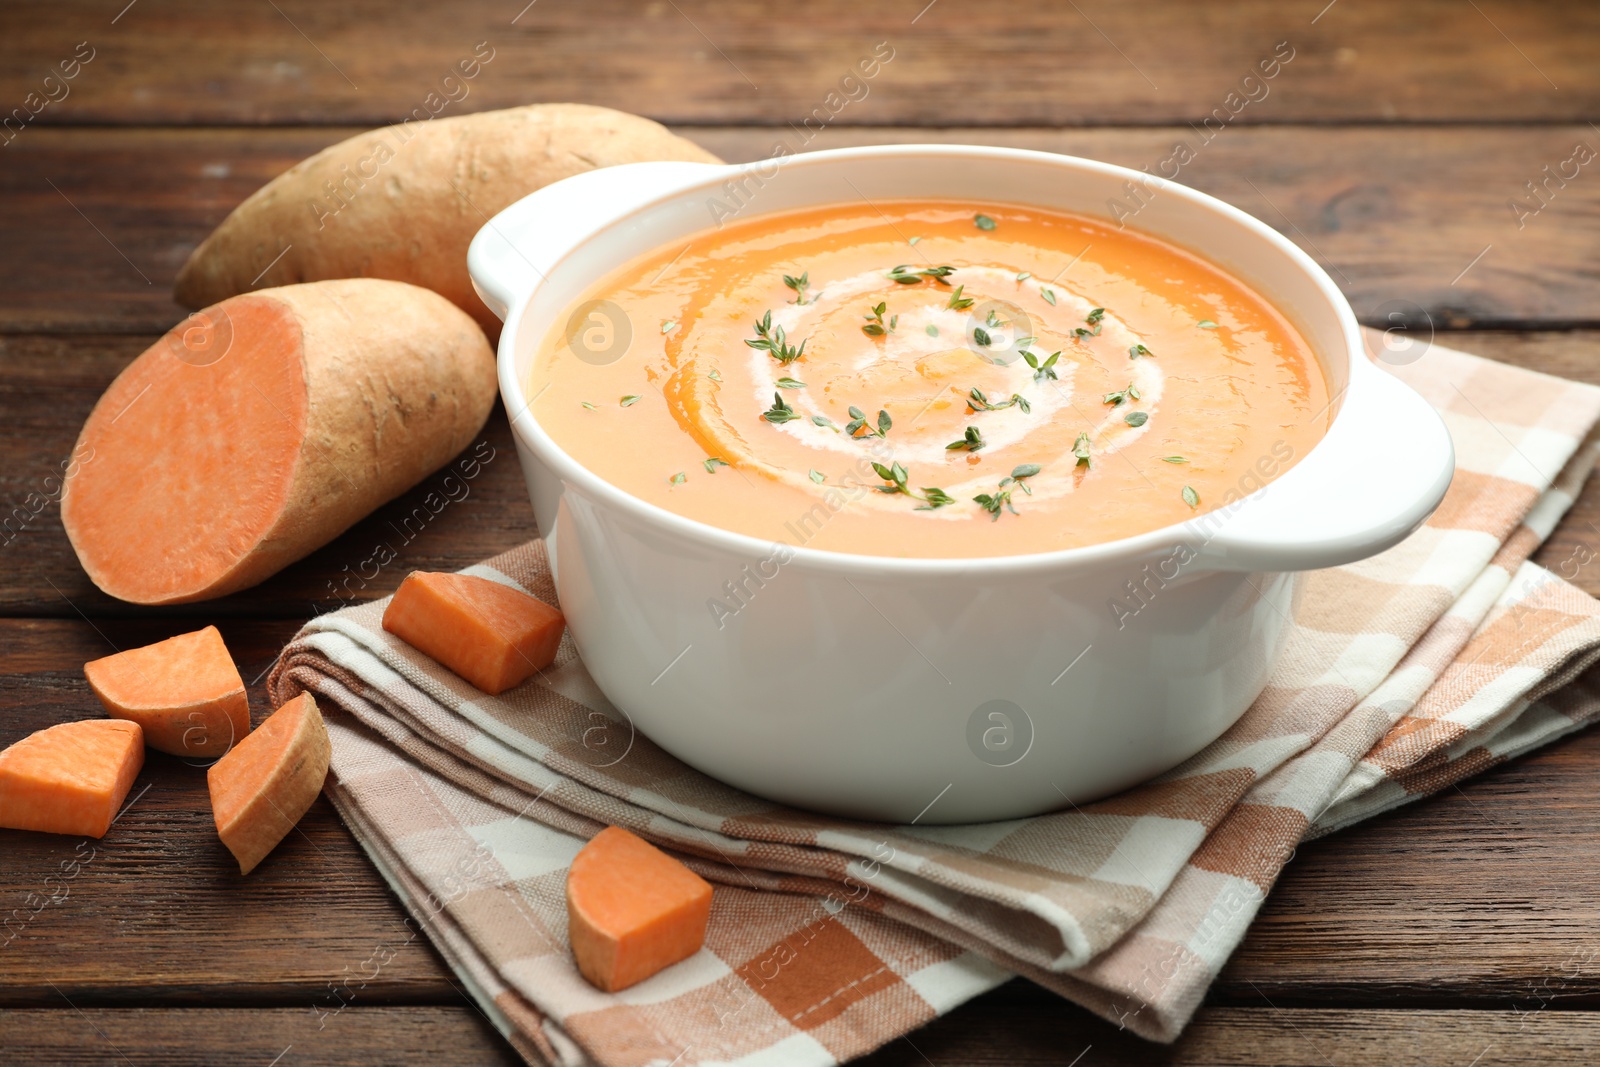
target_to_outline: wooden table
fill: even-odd
[[[182,316],[169,291],[186,254],[245,195],[307,153],[424,104],[454,63],[487,41],[494,57],[443,114],[547,100],[581,100],[650,114],[732,160],[761,157],[811,123],[814,147],[894,141],[966,141],[1049,149],[1156,169],[1181,140],[1197,151],[1178,176],[1274,224],[1330,268],[1365,322],[1438,332],[1440,341],[1531,368],[1600,383],[1600,162],[1573,168],[1575,145],[1600,149],[1600,6],[1479,0],[1247,2],[1225,5],[1094,0],[1030,7],[1001,0],[815,0],[808,4],[483,0],[450,4],[73,0],[0,12],[0,110],[18,108],[0,134],[0,743],[99,710],[80,673],[84,660],[215,621],[255,681],[304,617],[335,604],[331,583],[430,483],[260,587],[214,603],[152,612],[111,601],[88,583],[63,537],[52,488],[90,406],[121,367]],[[1173,1049],[1146,1046],[1024,982],[1014,982],[876,1054],[872,1063],[1492,1064],[1596,1062],[1600,1048],[1600,952],[1595,873],[1600,867],[1600,734],[1588,733],[1299,852],[1190,1030]],[[410,940],[402,910],[324,802],[249,879],[239,879],[211,826],[202,771],[155,754],[140,777],[138,799],[71,880],[44,882],[90,849],[69,838],[0,831],[0,911],[14,917],[0,956],[0,1060],[9,1063],[512,1063],[514,1059],[427,944]],[[395,569],[460,567],[527,537],[531,520],[501,413],[484,431],[503,457],[412,543]],[[1538,560],[1600,593],[1600,491],[1588,490]],[[884,41],[894,52],[875,80],[829,99],[850,67]],[[380,946],[394,956],[337,1014],[335,997]],[[1293,54],[1264,80],[1258,63]],[[75,77],[46,82],[64,61]]]

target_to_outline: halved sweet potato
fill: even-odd
[[[105,835],[143,764],[143,738],[139,723],[117,719],[97,719],[59,724],[36,732],[0,751],[0,827],[97,837]]]
[[[140,723],[148,746],[177,756],[219,757],[250,731],[250,718],[245,686],[216,626],[211,626],[139,648],[130,649],[85,664],[84,673],[92,689],[112,717]]]
[[[94,407],[79,437],[78,454],[93,455],[66,480],[61,501],[61,519],[82,567],[99,588],[120,599],[141,604],[181,603],[216,597],[253,585],[326,542],[445,463],[471,441],[487,418],[496,397],[495,359],[482,333],[467,315],[433,292],[398,282],[353,278],[256,291],[223,302],[182,323],[125,368]]]
[[[703,944],[712,898],[712,886],[675,859],[625,829],[613,826],[601,831],[579,851],[569,870],[566,886],[570,940],[579,971],[595,987],[610,993],[629,987],[698,952]]]
[[[322,717],[311,694],[304,693],[283,705],[206,772],[215,822],[220,838],[238,860],[242,874],[248,874],[291,831],[319,794],[329,766],[331,747]]]
[[[386,608],[382,622],[384,628],[488,694],[495,695],[518,684],[553,662],[565,627],[564,617],[559,610],[517,590],[482,577],[452,573],[413,572],[404,580]]]

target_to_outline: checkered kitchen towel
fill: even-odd
[[[1575,729],[1600,713],[1600,680],[1579,677],[1600,653],[1600,603],[1527,560],[1568,507],[1596,461],[1600,391],[1434,346],[1416,364],[1392,369],[1440,409],[1455,440],[1459,468],[1445,504],[1421,531],[1377,558],[1310,575],[1287,649],[1269,687],[1235,727],[1180,768],[1119,796],[1054,815],[964,828],[861,824],[777,807],[706,778],[635,735],[595,687],[567,642],[551,670],[499,698],[487,697],[381,630],[382,601],[320,616],[296,635],[268,683],[277,704],[308,688],[328,711],[334,759],[328,790],[353,831],[474,996],[530,1062],[614,1064],[764,1062],[826,1064],[863,1054],[1019,972],[1147,1038],[1172,1041],[1185,1025],[1299,841],[1403,804]],[[672,850],[718,885],[705,952],[614,996],[595,991],[574,970],[565,936],[564,871],[585,840],[608,823],[627,827]],[[541,543],[530,543],[468,570],[555,600]]]

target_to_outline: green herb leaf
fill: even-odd
[[[1027,280],[1032,277],[1031,272],[1023,271],[1016,275],[1015,280],[1020,283]]]
[[[977,228],[984,231],[994,231],[997,225],[994,219],[986,215],[980,213],[975,215],[973,221]]]
[[[684,472],[679,472],[671,477],[670,482],[673,486],[684,484],[687,479],[687,474]]]
[[[1015,467],[1011,473],[1010,477],[1017,481],[1037,475],[1043,469],[1039,464],[1022,464]],[[1086,438],[1088,435],[1081,435]]]
[[[925,328],[925,331],[928,336],[935,337],[939,337],[939,330],[937,326],[929,323]]]
[[[643,398],[639,395],[626,395],[620,398],[620,406],[625,408],[631,406]]]
[[[913,236],[908,239],[908,244],[914,246],[923,239],[920,235],[918,236]]]
[[[986,443],[982,438],[980,430],[977,426],[967,426],[963,438],[946,445],[946,450],[964,450],[975,453],[985,447]]]
[[[797,277],[783,275],[783,281],[785,285],[796,293],[795,305],[807,304],[806,291],[809,285],[809,273],[806,272]]]
[[[812,481],[817,484],[821,484],[825,482],[826,476],[822,473],[812,468],[809,472],[809,476]]]
[[[813,415],[810,420],[817,426],[831,429],[835,432],[839,432],[839,427],[825,416],[817,415]]]
[[[1057,302],[1057,298],[1053,290],[1046,287],[1042,287],[1040,292],[1043,299],[1052,306],[1056,306]]]
[[[1197,323],[1198,327],[1204,329],[1214,329],[1218,328],[1218,324],[1216,322],[1206,319],[1208,320],[1202,320]]]
[[[882,336],[891,331],[897,321],[897,316],[886,325],[883,319],[883,315],[887,308],[886,302],[881,302],[870,309],[871,314],[864,316],[869,322],[861,328],[864,333],[869,336]]]
[[[1195,490],[1191,487],[1186,485],[1182,489],[1181,494],[1183,501],[1193,509],[1197,509],[1200,502],[1199,497]]]
[[[766,351],[785,365],[803,356],[806,342],[802,340],[798,347],[789,344],[782,326],[772,327],[770,309],[753,327],[757,335],[757,340],[746,339],[744,343],[751,348]]]
[[[1163,461],[1172,464],[1185,464],[1188,462],[1183,456],[1177,455],[1163,457]]]
[[[1099,325],[1103,318],[1106,310],[1104,307],[1096,307],[1086,316],[1085,321],[1088,325],[1093,326]]]
[[[1131,382],[1124,390],[1107,393],[1103,398],[1103,402],[1115,405],[1120,405],[1130,400],[1137,400],[1142,397],[1136,387]]]
[[[1142,356],[1151,357],[1154,355],[1146,346],[1142,344],[1136,344],[1129,349],[1129,359],[1135,359]]]
[[[677,328],[678,324],[675,320],[664,320],[661,325],[660,330],[662,335],[668,335]]]
[[[888,412],[881,409],[878,414],[877,425],[880,436],[886,436],[888,432],[892,427],[892,421]]]
[[[921,269],[917,269],[909,265],[898,265],[888,272],[888,278],[900,284],[916,284],[926,278],[940,282],[955,272],[955,268],[949,265]]]
[[[1079,434],[1075,441],[1072,452],[1077,459],[1076,466],[1091,467],[1090,440],[1088,433],[1084,432]]]
[[[774,405],[767,411],[762,413],[761,418],[771,423],[779,424],[794,420],[800,417],[783,399],[780,393],[774,392]]]
[[[591,410],[597,410],[596,405],[587,401],[580,401],[581,405],[586,409]]]
[[[1135,428],[1143,426],[1148,420],[1148,413],[1141,411],[1132,411],[1125,415],[1124,420],[1127,425]]]
[[[1024,351],[1023,356],[1028,366],[1034,370],[1034,381],[1051,380],[1056,380],[1058,376],[1054,368],[1061,354],[1060,350],[1041,361],[1036,354],[1030,351]]]
[[[798,389],[807,387],[805,382],[786,376],[776,380],[775,384],[782,389]]]
[[[965,285],[955,287],[950,296],[947,307],[954,310],[965,310],[973,306],[974,300],[970,298],[964,298],[962,294]]]
[[[716,468],[720,466],[732,466],[728,462],[720,458],[712,457],[703,461],[704,468],[709,473],[715,473]]]
[[[983,347],[987,347],[991,345],[992,341],[991,337],[985,329],[981,327],[974,327],[973,337],[976,344]]]
[[[921,492],[924,503],[915,510],[932,510],[955,503],[955,499],[938,487],[922,487]]]
[[[988,411],[1001,410],[1013,406],[1017,406],[1025,413],[1031,413],[1031,406],[1027,400],[1019,394],[1012,394],[1008,400],[998,403],[991,402],[980,389],[975,387],[969,390],[967,401],[969,409],[973,411]]]

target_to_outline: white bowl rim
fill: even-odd
[[[498,351],[500,387],[515,432],[561,479],[641,522],[673,535],[754,560],[768,557],[782,544],[792,555],[782,566],[846,576],[941,578],[970,576],[975,572],[1009,577],[1030,573],[1058,573],[1151,554],[1184,543],[1205,543],[1221,535],[1201,532],[1206,519],[1227,522],[1218,512],[1246,507],[1259,501],[1269,490],[1289,482],[1311,456],[1326,448],[1335,424],[1349,416],[1366,373],[1382,373],[1364,365],[1362,336],[1351,306],[1331,278],[1307,253],[1273,228],[1223,200],[1168,179],[1159,179],[1161,195],[1172,195],[1218,215],[1276,247],[1312,281],[1336,315],[1345,344],[1346,385],[1331,402],[1337,409],[1320,439],[1294,466],[1264,487],[1190,519],[1111,541],[1041,552],[953,557],[901,557],[812,548],[736,532],[685,516],[632,495],[584,466],[557,444],[532,414],[515,366],[517,334],[532,293],[521,293],[506,314]],[[1005,161],[1082,169],[1122,179],[1149,180],[1148,173],[1080,157],[1034,150],[959,144],[900,144],[839,148],[785,156],[782,168],[825,166],[835,161],[883,156],[979,156]],[[586,239],[654,210],[662,202],[715,188],[734,175],[772,165],[773,159],[741,164],[675,164],[681,168],[705,168],[705,179],[693,185],[675,185],[639,207],[605,216]],[[1172,239],[1152,233],[1154,237],[1216,263],[1215,258]],[[576,248],[556,259],[545,272],[557,270]],[[1024,204],[1000,195],[995,203]],[[1335,367],[1323,366],[1331,380]]]

